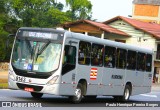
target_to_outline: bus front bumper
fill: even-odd
[[[8,81],[8,85],[9,89],[20,90],[22,90],[30,92],[35,92],[39,93],[50,94],[59,95],[59,88],[60,84],[48,85],[35,84],[21,83],[13,80],[9,78]]]

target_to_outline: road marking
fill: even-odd
[[[148,97],[157,98],[157,95],[151,95],[145,94],[141,94],[139,95]]]

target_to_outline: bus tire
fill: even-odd
[[[75,91],[75,95],[73,96],[71,96],[69,97],[72,102],[75,103],[80,103],[82,99],[83,95],[83,88],[81,83],[78,83],[77,87]]]
[[[31,92],[32,97],[38,99],[42,97],[43,95],[43,93],[41,93]]]
[[[128,85],[126,85],[124,91],[123,96],[120,96],[120,101],[128,101],[130,97],[131,93],[131,87]]]

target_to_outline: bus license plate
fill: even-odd
[[[26,78],[25,77],[17,76],[16,77],[16,81],[19,82],[25,82],[26,80]]]
[[[35,90],[32,88],[25,87],[24,90],[29,92],[33,92]]]

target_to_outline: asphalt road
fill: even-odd
[[[62,109],[68,109],[66,107],[70,107],[68,108],[69,110],[74,109],[72,108],[77,107],[82,110],[88,108],[88,107],[92,107],[92,110],[93,110],[98,107],[100,108],[98,109],[106,109],[106,104],[107,106],[107,110],[109,109],[113,109],[113,108],[121,110],[129,109],[130,108],[131,110],[134,109],[138,110],[137,107],[138,104],[146,104],[146,101],[149,101],[150,107],[143,106],[146,107],[144,108],[149,110],[149,108],[155,106],[154,110],[156,106],[159,106],[160,106],[160,86],[158,85],[159,86],[155,86],[152,88],[152,92],[147,94],[142,94],[130,97],[130,101],[126,103],[122,102],[117,102],[120,104],[124,104],[122,105],[114,105],[117,104],[114,99],[110,96],[98,96],[96,100],[93,100],[85,99],[79,104],[73,104],[69,101],[67,97],[56,96],[52,95],[45,94],[42,98],[43,99],[35,99],[31,97],[30,93],[24,91],[18,90],[1,89],[0,92],[0,106],[1,106],[2,106],[2,102],[21,103],[23,104],[27,102],[27,103],[31,103],[35,104],[36,103],[39,108],[39,106],[46,107],[51,107],[48,109],[51,109],[53,107],[57,107],[59,108],[55,110]],[[133,107],[133,104],[137,104],[136,107]],[[157,110],[160,109],[160,107],[157,107],[157,109]],[[132,107],[128,107],[126,106],[130,106],[130,103]],[[15,107],[18,105],[14,105]],[[1,107],[0,108],[1,109],[3,107]],[[142,108],[141,106],[140,108]],[[110,105],[107,105],[108,104]],[[114,107],[111,107],[112,106]]]

